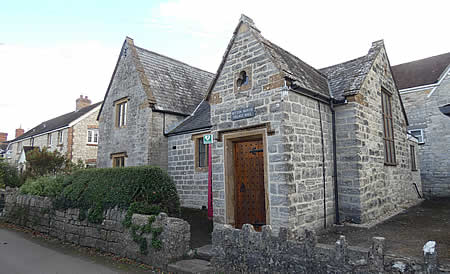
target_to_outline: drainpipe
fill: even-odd
[[[324,141],[323,130],[321,110],[320,101],[317,101],[318,107],[320,126],[321,139],[322,155],[322,168],[323,188],[323,200],[324,220],[324,226],[325,230],[327,226],[326,216],[327,218],[326,203],[326,179],[325,160],[325,156]]]
[[[337,172],[336,139],[336,127],[335,112],[334,108],[335,104],[346,104],[348,100],[344,99],[342,100],[338,100],[331,98],[327,100],[320,98],[316,95],[304,92],[305,91],[294,84],[292,84],[289,88],[294,91],[296,91],[303,95],[316,100],[319,104],[320,108],[320,102],[324,103],[329,105],[331,110],[332,116],[332,127],[333,149],[333,165],[334,169],[333,174],[335,206],[335,219],[336,219],[335,223],[339,225],[340,224],[339,203],[339,199],[337,177]],[[324,204],[325,202],[325,193],[324,195]],[[326,214],[325,216],[325,225],[326,223]],[[322,143],[323,141],[323,135],[322,137]],[[325,204],[324,207],[325,210]],[[323,149],[323,144],[322,147]]]
[[[332,127],[333,149],[333,178],[334,184],[335,216],[335,223],[339,225],[340,224],[339,203],[338,199],[339,199],[338,191],[337,174],[337,170],[336,141],[336,124],[335,117],[334,102],[332,98],[330,101],[330,107],[332,115]]]

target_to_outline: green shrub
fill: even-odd
[[[20,187],[20,194],[28,194],[41,196],[48,197],[55,197],[61,194],[64,186],[64,178],[61,174],[57,176],[45,176],[34,178],[27,179],[25,183]]]
[[[169,214],[178,216],[180,211],[179,200],[175,185],[166,172],[158,167],[145,166],[143,167],[138,167],[91,169],[78,170],[65,177],[64,184],[65,186],[62,192],[55,200],[55,207],[60,209],[75,208],[80,208],[80,219],[87,217],[89,222],[100,223],[103,219],[103,210],[116,207],[127,209],[130,214],[134,213],[147,214],[157,214],[160,212],[165,212]]]
[[[10,165],[6,162],[2,160],[1,162],[0,160],[0,187],[3,188],[7,186],[12,187],[16,187],[20,186],[20,181],[17,169],[13,166]]]

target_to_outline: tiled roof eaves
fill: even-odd
[[[27,139],[33,137],[37,137],[48,133],[57,131],[68,127],[74,121],[87,114],[96,108],[99,107],[102,102],[97,103],[93,104],[77,111],[67,113],[45,121],[41,123],[33,128],[29,130],[20,136],[10,141],[11,142],[15,142]],[[56,119],[62,119],[61,123]],[[42,129],[41,127],[46,128],[48,129]]]
[[[134,45],[134,47],[141,50],[151,54],[159,56],[163,58],[168,59],[176,63],[179,63],[180,65],[187,66],[195,70],[201,71],[205,73],[209,74],[212,76],[215,74],[213,73],[200,68],[195,67],[186,63],[173,58],[169,57],[165,55],[161,54],[155,52],[138,46]]]

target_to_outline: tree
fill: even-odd
[[[31,151],[27,152],[26,159],[26,169],[28,174],[33,177],[48,175],[52,175],[69,171],[69,169],[72,169],[73,165],[71,161],[57,150],[53,151],[49,151],[45,146],[42,150],[36,148]]]
[[[20,180],[19,178],[17,169],[14,167],[5,162],[5,161],[1,160],[0,163],[0,188],[4,188],[6,186],[12,187],[16,187],[20,186]]]

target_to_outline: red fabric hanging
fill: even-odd
[[[208,144],[208,218],[211,219],[213,218],[213,210],[212,183],[212,155],[211,150],[212,152],[211,145],[212,144]]]

